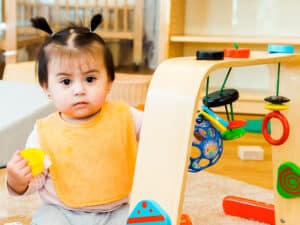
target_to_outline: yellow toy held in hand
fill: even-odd
[[[50,166],[49,162],[50,162],[48,157],[47,157],[43,151],[37,148],[29,148],[22,150],[20,154],[22,155],[21,156],[28,160],[28,163],[31,168],[32,172],[32,175],[35,176],[41,173],[44,169],[44,168],[48,168]]]

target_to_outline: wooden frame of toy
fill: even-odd
[[[149,88],[145,108],[144,119],[139,146],[134,183],[131,198],[129,224],[133,221],[148,222],[147,224],[192,224],[188,222],[182,222],[182,208],[187,174],[193,154],[193,141],[198,138],[195,135],[195,125],[200,124],[194,121],[199,113],[199,104],[202,99],[201,94],[206,84],[210,73],[218,69],[257,65],[268,65],[270,77],[277,86],[276,95],[265,99],[272,104],[266,107],[277,113],[266,117],[267,122],[272,121],[272,136],[284,136],[284,140],[280,139],[280,143],[272,143],[273,173],[273,181],[278,186],[274,189],[275,197],[275,222],[280,225],[282,220],[287,224],[297,224],[299,219],[298,212],[300,208],[299,191],[300,182],[298,178],[299,174],[300,154],[297,154],[297,145],[300,145],[300,139],[296,137],[300,130],[299,108],[300,97],[297,84],[300,80],[300,54],[275,53],[267,52],[252,52],[248,58],[229,58],[214,60],[198,60],[194,57],[184,57],[169,59],[160,64],[156,70]],[[149,215],[140,215],[135,213],[147,209],[150,204],[158,211],[162,210],[160,214],[155,214],[153,218]],[[234,197],[226,200],[225,205],[226,211],[234,199],[238,199],[244,209],[251,200]],[[271,221],[270,225],[274,223],[273,213],[274,209],[269,206],[258,212],[269,212],[271,216],[263,221]],[[215,117],[213,111],[204,107],[200,112],[207,119]],[[282,134],[281,123],[273,123],[273,118],[279,119],[283,124],[285,130],[287,125],[289,130]],[[223,121],[213,118],[213,122],[226,128]],[[283,76],[280,82],[280,94],[288,97],[288,99],[279,95],[279,70]],[[288,110],[284,103],[290,100]],[[274,88],[270,86],[270,94],[274,93]],[[261,203],[256,203],[257,207],[266,206]],[[234,120],[231,114],[229,121]],[[231,211],[229,216],[235,213]],[[208,151],[207,157],[211,156]],[[259,216],[255,218],[262,220]],[[158,220],[147,220],[155,218]],[[203,102],[207,103],[204,97]],[[209,97],[209,92],[205,95]],[[282,114],[278,112],[284,110]],[[136,207],[141,207],[139,211]]]

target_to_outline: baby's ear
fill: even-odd
[[[113,82],[111,80],[108,84],[107,90],[110,92],[112,88]]]
[[[41,86],[41,87],[44,91],[48,90],[48,84],[47,83],[43,83],[39,85]]]
[[[41,87],[43,90],[45,94],[46,95],[47,95],[50,100],[51,96],[51,95],[48,89],[48,87],[47,83],[45,83],[41,85]]]

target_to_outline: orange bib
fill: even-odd
[[[52,163],[50,169],[50,173],[54,183],[55,189],[61,201],[66,205],[73,208],[80,207],[84,207],[109,203],[126,197],[131,192],[137,149],[136,136],[132,114],[128,106],[119,102],[111,102],[104,104],[100,112],[91,120],[77,124],[71,124],[67,123],[61,119],[58,113],[54,113],[45,118],[38,121],[37,126],[41,148],[50,156]]]

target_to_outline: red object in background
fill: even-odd
[[[225,49],[224,50],[224,57],[237,58],[249,58],[250,56],[250,49],[246,48],[237,48],[239,49],[231,48],[227,48]]]
[[[180,225],[192,225],[192,224],[191,220],[188,214],[182,214],[181,216]]]
[[[232,216],[236,216],[254,220],[272,225],[275,225],[275,220],[274,205],[266,203],[239,197],[233,196],[226,196],[223,200],[223,209],[225,213]]]
[[[243,120],[232,120],[234,121],[229,121],[229,123],[227,127],[229,129],[233,129],[242,127],[246,125],[247,123],[247,121]]]

